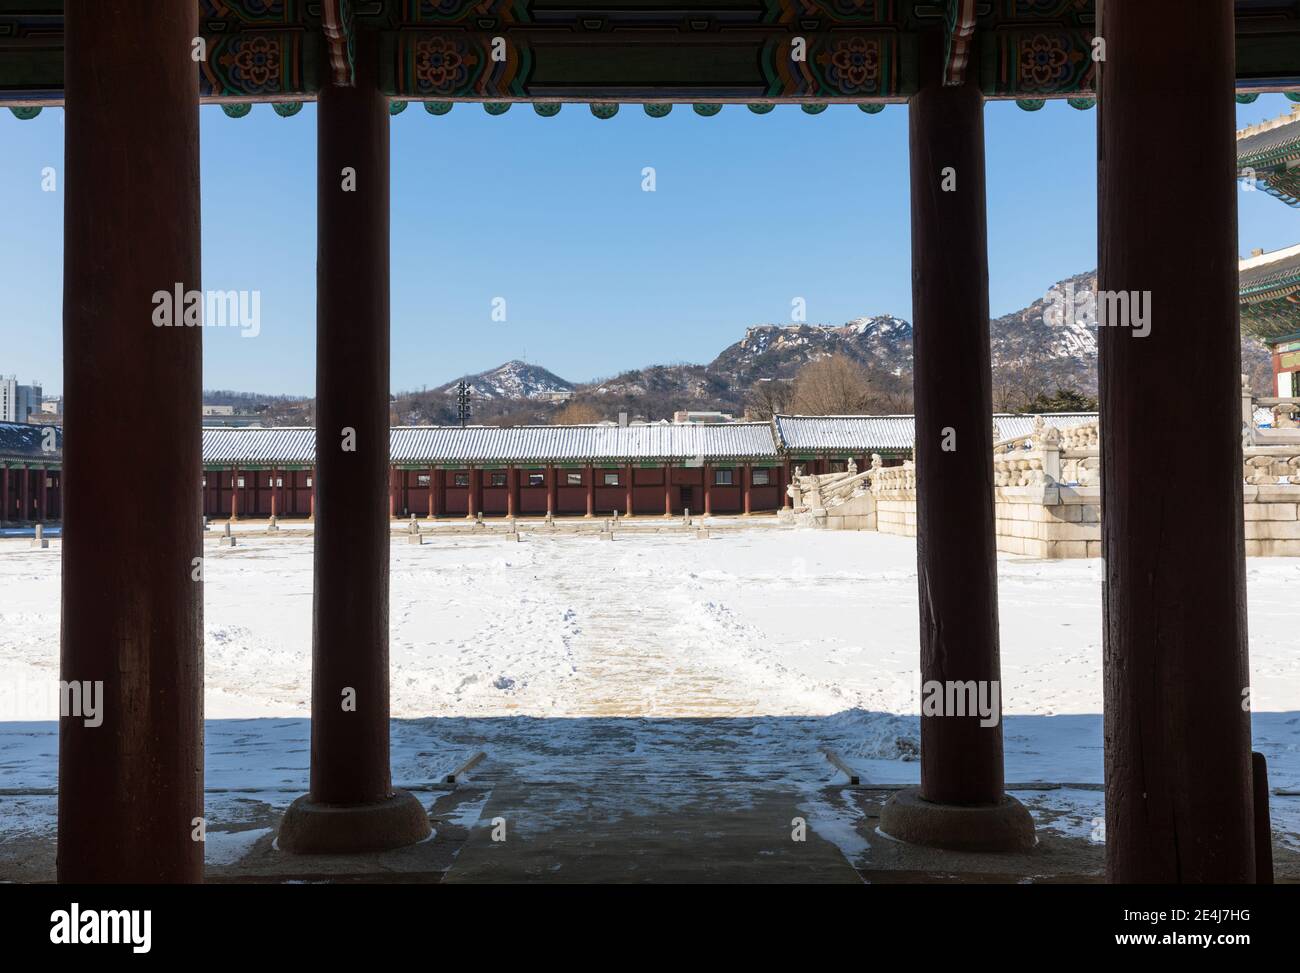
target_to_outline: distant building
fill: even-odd
[[[41,403],[41,412],[45,414],[62,416],[62,397],[46,398]]]
[[[673,422],[678,424],[689,423],[709,423],[734,422],[734,416],[720,412],[698,411],[676,411],[673,417]]]
[[[204,417],[227,416],[231,416],[235,414],[234,406],[230,405],[202,405],[202,414]]]
[[[31,415],[42,411],[43,392],[39,384],[19,385],[15,375],[5,377],[0,377],[0,421],[25,423]]]

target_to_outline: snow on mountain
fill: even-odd
[[[562,392],[572,392],[576,386],[544,368],[517,360],[512,360],[491,370],[463,377],[477,397],[485,399],[524,398],[539,398]],[[460,378],[438,388],[437,392],[454,392]]]

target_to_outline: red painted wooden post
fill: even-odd
[[[1106,3],[1104,26],[1107,48],[1099,105],[1098,286],[1102,293],[1123,294],[1146,305],[1145,337],[1121,319],[1098,327],[1103,524],[1106,877],[1119,883],[1241,883],[1255,880],[1250,715],[1240,703],[1249,682],[1242,502],[1237,208],[1234,79],[1234,6],[1231,0],[1206,0],[1192,17],[1178,0],[1143,0],[1139,3]],[[1186,421],[1182,404],[1190,378],[1195,388],[1201,470],[1193,490],[1165,487],[1169,470],[1161,459],[1182,444]]]
[[[556,506],[555,502],[556,496],[556,472],[553,464],[548,464],[546,468],[547,498],[547,515],[554,517],[556,512]]]
[[[586,497],[586,517],[590,518],[594,516],[594,501],[595,473],[593,464],[587,464],[586,469],[587,486]]]
[[[944,86],[937,44],[925,60],[927,72],[909,106],[913,251],[915,434],[922,681],[974,680],[982,684],[1000,684],[997,587],[992,485],[991,392],[983,96],[976,83]],[[992,806],[1003,797],[1002,726],[983,726],[975,714],[967,716],[937,715],[921,718],[921,797],[931,803]],[[945,448],[947,429],[954,430],[958,448]],[[955,180],[955,190],[943,191],[947,178]]]
[[[280,823],[279,847],[292,852],[355,852],[384,850],[422,839],[431,832],[426,812],[413,796],[392,788],[390,765],[389,608],[390,521],[386,515],[385,488],[391,477],[389,406],[390,332],[390,159],[388,98],[380,91],[378,36],[362,31],[355,40],[355,86],[322,85],[317,101],[317,464],[320,507],[315,531],[310,792],[292,804]],[[341,448],[343,430],[352,430],[351,449]]]
[[[632,464],[628,463],[625,470],[627,479],[625,490],[625,516],[630,518],[634,516],[634,469]]]
[[[434,477],[434,513],[435,519],[443,515],[446,509],[446,471],[436,469],[433,471]]]
[[[791,461],[787,458],[781,467],[780,488],[783,499],[783,505],[787,508],[792,508],[793,502],[788,489],[792,481]]]
[[[276,517],[278,513],[278,498],[280,490],[279,485],[279,473],[277,468],[273,467],[271,473],[271,516]]]
[[[0,485],[0,509],[0,525],[4,525],[8,523],[10,511],[9,482],[10,481],[8,464],[3,464],[2,485]]]
[[[397,516],[398,504],[398,471],[390,467],[388,471],[389,499],[389,519],[392,520]]]
[[[751,493],[752,479],[751,464],[746,463],[743,468],[742,472],[743,482],[743,513],[746,517],[751,514]]]
[[[316,484],[317,480],[316,473],[316,468],[314,465],[310,470],[309,476],[310,480],[309,509],[308,519],[314,521],[315,519],[316,493]]]
[[[704,516],[711,516],[711,500],[712,482],[713,478],[711,464],[705,463],[703,468],[704,488]]]
[[[516,516],[516,501],[517,471],[513,465],[508,465],[506,473],[507,507],[507,518],[513,518]]]
[[[431,466],[428,471],[426,515],[426,519],[431,520],[435,518],[435,494],[436,470]]]
[[[47,487],[47,477],[46,470],[42,467],[37,467],[36,472],[35,518],[37,523],[43,523],[45,519],[45,510]]]
[[[671,478],[671,464],[664,464],[663,470],[664,482],[664,517],[671,517],[672,513]]]
[[[31,508],[30,467],[25,463],[22,468],[20,521],[27,522],[31,519]]]
[[[63,444],[68,506],[63,515],[61,681],[102,685],[101,722],[91,726],[75,715],[59,720],[57,872],[61,883],[166,883],[202,881],[204,844],[192,835],[204,813],[202,743],[202,583],[192,576],[192,560],[203,553],[199,492],[191,487],[202,464],[200,423],[202,327],[154,327],[152,294],[201,289],[197,70],[190,51],[199,32],[198,7],[191,3],[157,4],[144,16],[131,16],[121,4],[79,1],[64,4],[64,260],[63,331],[65,414],[71,434]]]
[[[479,476],[477,468],[471,467],[468,470],[467,503],[467,519],[474,519],[476,511],[477,489]]]
[[[232,488],[231,506],[230,521],[237,521],[239,518],[239,503],[240,489],[239,480],[240,476],[238,467],[234,467],[231,472]]]

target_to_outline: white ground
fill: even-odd
[[[771,734],[773,754],[792,743],[834,747],[870,781],[915,782],[918,698],[915,546],[910,540],[869,533],[799,531],[766,526],[716,533],[711,540],[645,530],[647,522],[603,543],[592,534],[526,535],[517,545],[490,533],[436,536],[421,547],[394,538],[391,583],[392,712],[394,717],[771,717],[744,730],[749,737]],[[305,789],[305,722],[309,713],[312,544],[305,537],[244,537],[235,549],[216,547],[214,530],[207,546],[205,604],[208,789],[237,786],[282,790],[281,804]],[[1047,562],[1005,556],[999,563],[1007,781],[1101,782],[1101,561]],[[47,552],[28,551],[26,541],[0,540],[0,705],[0,789],[51,788],[55,782],[54,697],[39,690],[58,678],[59,541]],[[1267,754],[1274,789],[1300,790],[1300,598],[1300,559],[1252,559],[1248,562],[1250,651],[1256,747]],[[395,729],[393,758],[397,782],[431,779],[458,755],[452,743],[440,754],[422,722]],[[1093,837],[1102,795],[1094,790],[1064,789],[1039,801],[1064,813],[1055,829]],[[0,835],[51,829],[52,799],[0,798]],[[1300,849],[1300,796],[1273,799],[1274,827]],[[554,733],[557,750],[573,720],[526,724],[532,737]],[[210,842],[209,859],[237,859],[243,836]],[[822,820],[825,837],[852,832],[842,820]],[[546,774],[545,761],[533,761],[529,773]],[[819,764],[816,781],[832,776]]]

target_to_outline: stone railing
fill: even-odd
[[[995,538],[1000,552],[1044,558],[1080,558],[1101,556],[1101,527],[1099,429],[1097,421],[1066,429],[1053,428],[1040,418],[1029,435],[1006,439],[995,436],[993,459]],[[797,475],[789,488],[796,509],[782,515],[795,523],[830,529],[871,530],[905,536],[916,535],[916,472],[913,464],[884,468],[876,460],[870,470],[815,476]],[[1300,410],[1280,407],[1281,425],[1244,438],[1242,471],[1246,554],[1250,556],[1300,556],[1300,427],[1287,425]],[[1258,401],[1269,406],[1274,400],[1256,400],[1242,407],[1253,409]]]

